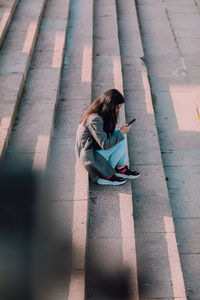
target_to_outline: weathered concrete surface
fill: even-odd
[[[140,254],[138,255],[139,279],[140,284],[139,286],[142,299],[147,299],[151,298],[155,299],[164,298],[168,298],[173,297],[173,290],[172,283],[171,279],[169,275],[169,271],[166,267],[168,264],[168,255],[166,252],[166,248],[165,233],[152,233],[138,232],[138,234],[136,230],[136,237],[137,249],[140,249]],[[166,255],[163,254],[166,253]],[[162,283],[165,282],[165,284]]]
[[[176,1],[166,0],[164,1],[138,1],[138,10],[145,53],[145,60],[148,68],[151,87],[154,98],[154,107],[161,148],[162,156],[170,199],[175,224],[177,240],[179,244],[179,249],[187,293],[188,299],[197,300],[200,296],[200,284],[198,271],[200,247],[199,230],[200,204],[199,206],[199,185],[200,175],[199,171],[200,124],[196,109],[199,105],[198,99],[199,95],[198,91],[200,80],[199,74],[200,70],[199,61],[200,57],[199,46],[199,41],[200,7],[198,1]],[[164,44],[163,36],[166,41],[170,40],[170,47],[162,48]],[[155,11],[152,3],[158,7]],[[162,37],[159,33],[162,27]],[[160,52],[159,49],[163,49],[163,53]],[[162,14],[163,20],[159,19]]]
[[[122,236],[121,224],[119,220],[120,220],[120,210],[119,193],[127,193],[127,184],[121,187],[102,187],[95,184],[91,185],[90,204],[90,227],[89,236],[91,239],[99,239],[99,244],[102,238],[109,239],[109,238],[113,239],[117,239],[121,240]],[[109,197],[107,196],[109,193]],[[121,244],[120,247],[121,249]]]
[[[9,143],[6,158],[7,165],[11,165],[19,163],[24,164],[34,169],[39,169],[43,171],[46,169],[48,156],[50,148],[50,142],[52,135],[55,111],[59,93],[61,76],[61,71],[65,45],[65,41],[67,29],[69,8],[69,0],[61,1],[56,8],[52,1],[48,1],[48,5],[45,9],[45,17],[42,22],[37,42],[37,50],[34,55],[33,63],[30,66],[25,87],[23,93],[17,117]],[[20,8],[24,8],[23,15],[21,10],[12,24],[10,33],[14,36],[14,29],[17,28],[17,20],[24,17],[25,21],[17,32],[19,40],[10,38],[8,42],[2,50],[5,55],[12,54],[10,63],[6,64],[6,60],[1,59],[5,66],[4,72],[10,73],[6,76],[12,76],[13,68],[18,72],[16,76],[26,77],[22,72],[21,65],[17,63],[19,58],[16,54],[19,54],[20,45],[15,46],[15,41],[21,42],[23,34],[26,38],[25,26],[30,20],[29,16],[35,16],[35,11],[42,13],[41,6],[42,2],[35,1],[32,8],[29,2],[25,4],[21,2]],[[50,199],[52,202],[48,204],[52,210],[57,227],[51,228],[56,234],[57,237],[62,238],[63,243],[71,243],[72,231],[73,201],[59,201],[50,194]],[[58,280],[47,289],[42,296],[43,299],[66,299],[69,279],[67,275],[63,282]],[[58,18],[58,12],[62,13],[65,12],[63,20]],[[54,16],[51,4],[55,7],[55,15]],[[50,10],[52,17],[48,16],[48,9]],[[44,52],[39,52],[42,47]],[[19,98],[17,87],[16,92]],[[7,48],[12,50],[7,52]],[[23,51],[23,43],[21,49]],[[14,65],[15,60],[17,61]]]
[[[99,186],[96,184],[90,184],[90,210],[89,214],[90,218],[88,248],[88,263],[87,292],[86,299],[107,299],[108,295],[98,293],[97,289],[94,286],[101,283],[96,281],[95,273],[99,271],[93,269],[95,262],[102,272],[110,272],[114,272],[114,275],[120,269],[126,266],[131,269],[131,281],[132,297],[138,300],[137,274],[136,255],[135,244],[134,227],[132,213],[132,197],[130,180],[124,185],[119,187]],[[116,6],[115,1],[98,1],[94,3],[94,44],[93,73],[92,100],[93,100],[108,89],[115,88],[119,90],[123,93],[122,76],[118,35]],[[125,124],[125,115],[123,109],[120,118],[120,124]]]
[[[59,6],[61,12],[63,7],[67,8],[65,13],[66,19],[64,20],[60,20],[56,18],[43,18],[41,25],[36,48],[40,49],[43,46],[43,51],[42,53],[37,50],[34,54],[33,60],[31,63],[25,88],[23,97],[21,101],[21,106],[18,115],[19,123],[10,141],[9,148],[15,153],[23,153],[30,152],[35,153],[37,140],[38,136],[51,136],[52,129],[52,125],[54,121],[54,114],[59,91],[61,71],[62,60],[64,52],[65,40],[65,36],[67,28],[67,18],[68,14],[67,5],[68,2],[62,2],[63,6]],[[54,65],[54,55],[58,55],[58,64]],[[48,44],[51,45],[50,51],[46,52],[49,48]],[[53,39],[46,33],[51,33]],[[57,32],[59,33],[57,37]]]
[[[76,163],[76,159],[74,149],[76,132],[81,113],[89,106],[91,99],[92,69],[92,27],[93,5],[91,1],[71,1],[65,53],[59,99],[55,120],[54,137],[52,141],[48,172],[52,174],[53,181],[52,192],[52,196],[55,203],[69,203],[73,209],[72,214],[68,213],[67,217],[71,222],[70,227],[72,239],[72,273],[67,287],[68,291],[67,299],[81,300],[85,298],[85,273],[87,234],[88,210],[88,175],[86,171]],[[42,63],[43,67],[47,62],[48,64],[50,51],[43,53],[44,59]],[[41,52],[37,51],[37,60],[32,63],[41,67],[40,59],[39,57]],[[52,40],[50,38],[48,43],[43,43],[48,49]],[[52,36],[51,29],[47,34],[48,37]],[[47,35],[44,31],[43,36]],[[55,11],[57,17],[58,11]]]
[[[79,0],[71,1],[65,54],[63,62],[62,84],[59,88],[68,14],[69,0],[48,0],[45,9],[36,46],[20,105],[18,117],[15,121],[6,157],[7,163],[25,163],[45,168],[50,148],[50,140],[53,134],[48,172],[52,175],[53,181],[51,188],[52,209],[60,227],[56,229],[58,233],[71,239],[75,250],[73,254],[73,272],[69,284],[68,300],[85,299],[85,254],[87,240],[88,200],[89,183],[87,174],[76,162],[74,150],[75,135],[81,114],[95,98],[107,89],[114,87],[123,92],[122,75],[124,84],[126,118],[128,122],[134,115],[137,120],[128,135],[130,165],[141,172],[141,177],[132,183],[132,191],[130,181],[120,187],[104,187],[94,184],[90,184],[90,226],[87,258],[91,267],[93,261],[92,257],[110,270],[114,270],[118,267],[128,266],[132,269],[131,278],[134,300],[138,299],[137,290],[137,278],[136,249],[137,250],[140,299],[185,299],[183,288],[176,288],[181,276],[175,274],[180,259],[177,252],[170,253],[170,248],[177,249],[165,179],[167,177],[170,197],[186,284],[189,299],[199,300],[199,241],[196,237],[199,233],[199,213],[200,207],[198,193],[199,171],[197,162],[199,158],[199,140],[197,135],[198,119],[193,118],[193,109],[196,103],[194,98],[199,96],[199,31],[197,27],[199,20],[199,9],[188,0],[174,1],[143,0],[137,1],[145,19],[142,31],[144,41],[145,59],[150,71],[151,96],[145,63],[139,58],[144,55],[140,37],[136,12],[133,1],[94,1],[94,17],[93,12],[92,1]],[[35,14],[41,12],[43,7],[41,0],[33,2],[21,1],[0,54],[0,97],[5,100],[1,105],[1,109],[0,152],[7,143],[7,129],[11,130],[15,116],[12,112],[21,93],[33,50],[30,46],[27,31],[30,21],[36,21]],[[48,291],[47,299],[66,299],[68,286],[64,285]],[[92,274],[87,280],[87,298],[106,300],[106,296],[98,296],[93,288]],[[159,150],[152,101],[156,113],[162,151],[162,157]],[[29,32],[33,45],[36,37],[32,28]],[[132,194],[134,202],[134,222],[132,214]],[[120,123],[126,123],[122,112]],[[162,160],[166,169],[166,174],[163,173]],[[162,3],[167,5],[168,16]],[[54,130],[53,126],[55,110],[56,117]],[[185,26],[181,24],[187,15]],[[92,48],[92,35],[94,39],[94,48]],[[136,248],[135,243],[134,227],[136,232]],[[174,31],[177,36],[175,46]],[[169,26],[170,13],[172,21]],[[94,19],[94,36],[92,22]],[[6,82],[7,90],[3,89]]]
[[[18,0],[3,0],[1,1],[0,12],[0,49],[1,47],[8,29],[12,18],[15,11],[16,7],[18,3]]]
[[[156,98],[150,96],[150,89],[148,80],[146,78],[147,71],[143,63],[140,59],[143,53],[137,58],[141,65],[140,72],[133,72],[138,69],[138,63],[132,54],[132,61],[127,62],[127,57],[131,58],[131,52],[134,53],[135,45],[134,40],[125,37],[130,28],[134,31],[139,30],[138,25],[133,22],[135,11],[135,7],[130,1],[126,1],[127,12],[121,2],[117,1],[118,12],[119,36],[121,47],[121,51],[124,86],[124,90],[126,102],[126,112],[127,116],[135,116],[138,121],[134,125],[128,137],[129,145],[129,154],[132,166],[141,171],[142,177],[137,180],[132,182],[132,186],[134,206],[134,214],[136,237],[137,261],[138,261],[139,287],[140,297],[145,299],[152,298],[163,298],[180,297],[185,299],[185,293],[181,270],[175,236],[169,243],[168,236],[175,231],[169,231],[166,220],[172,221],[171,212],[167,188],[160,154],[160,150],[152,105]],[[148,40],[150,45],[144,45],[145,48],[151,45],[150,54],[158,55],[164,51],[170,54],[174,54],[173,43],[173,37],[167,40],[162,36],[168,21],[163,18],[163,14],[158,14],[159,9],[162,7],[162,3],[153,1],[148,2],[150,11],[145,8],[146,1],[141,1],[140,4],[147,14],[147,20],[148,26],[144,32],[148,36],[151,30],[157,30],[158,36],[162,41],[159,47],[155,47],[153,36]],[[154,14],[157,16],[157,24],[153,24]],[[172,256],[170,252],[170,247],[176,249]],[[121,24],[121,18],[126,21]],[[171,260],[174,259],[174,267]],[[175,264],[177,268],[175,272],[174,268]],[[132,76],[129,76],[132,70]],[[124,51],[127,47],[128,51]]]
[[[0,98],[0,105],[3,107],[7,107],[7,95],[11,96],[9,99],[10,103],[9,106],[13,108],[10,111],[8,116],[8,110],[5,111],[1,109],[0,117],[1,123],[2,123],[5,118],[9,121],[6,128],[4,126],[4,138],[0,140],[0,157],[2,157],[5,152],[12,126],[17,113],[18,106],[28,69],[35,44],[36,39],[42,14],[46,0],[38,0],[33,3],[30,1],[24,2],[22,1],[18,7],[9,30],[7,37],[12,42],[9,42],[2,47],[0,54],[1,83],[2,87],[1,92],[6,96]],[[18,34],[21,36],[17,41]],[[16,51],[16,49],[20,49],[21,51]],[[0,130],[2,130],[2,125],[1,125]],[[23,35],[24,40],[21,39]]]
[[[200,263],[199,254],[198,256],[195,254],[182,254],[181,257],[182,266],[184,274],[185,281],[187,282],[187,293],[188,299],[196,300],[199,299],[200,290],[199,288],[200,268]],[[188,267],[189,265],[189,269]]]

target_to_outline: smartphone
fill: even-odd
[[[127,126],[131,125],[132,123],[136,121],[135,117],[134,119],[129,122]]]

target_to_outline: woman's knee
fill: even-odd
[[[121,148],[125,148],[126,150],[127,144],[127,139],[125,136],[123,140],[119,142],[119,145]]]

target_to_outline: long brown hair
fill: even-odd
[[[118,90],[114,89],[110,89],[104,93],[93,102],[83,114],[80,119],[79,124],[83,123],[84,127],[86,124],[88,116],[92,114],[92,113],[96,113],[102,117],[104,122],[104,130],[108,135],[113,133],[115,129],[118,118],[118,114],[119,114],[116,109],[117,105],[124,103],[124,98],[120,92]]]

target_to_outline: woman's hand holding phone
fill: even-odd
[[[123,125],[120,129],[121,133],[126,134],[128,133],[131,127],[131,124],[137,120],[135,118],[132,120],[127,124]]]
[[[127,134],[129,131],[131,126],[128,126],[128,124],[123,125],[120,129],[121,133],[123,134]]]

